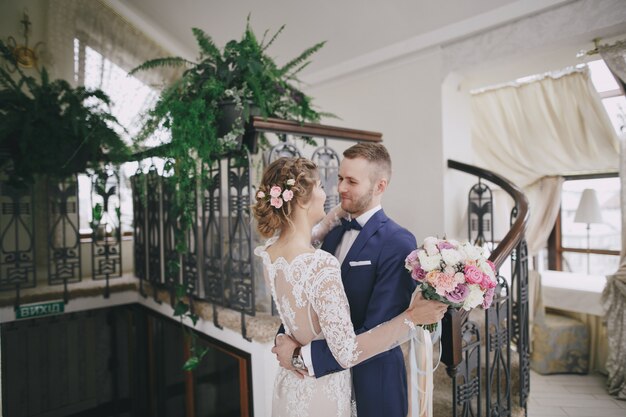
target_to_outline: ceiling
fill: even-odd
[[[272,33],[285,23],[286,29],[268,51],[280,64],[296,56],[306,48],[322,40],[328,41],[325,47],[314,56],[312,64],[304,70],[303,75],[315,73],[383,49],[413,39],[433,39],[432,44],[436,44],[436,37],[448,32],[462,35],[463,31],[449,29],[466,26],[475,31],[489,27],[497,18],[498,14],[512,18],[559,4],[565,0],[449,0],[443,1],[419,0],[241,0],[109,0],[108,3],[151,35],[158,34],[159,40],[174,53],[194,59],[197,50],[191,27],[199,27],[212,36],[218,45],[223,46],[227,40],[240,38],[246,24],[246,16],[250,14],[252,28],[260,38],[267,28]]]

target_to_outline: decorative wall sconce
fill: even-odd
[[[24,44],[20,45],[14,37],[8,36],[6,44],[13,56],[15,62],[7,62],[5,65],[8,71],[15,72],[17,65],[22,68],[34,68],[39,71],[39,67],[38,65],[40,50],[44,44],[43,42],[38,42],[33,48],[29,47],[29,36],[31,23],[26,9],[24,10],[21,22],[23,26],[23,32]]]

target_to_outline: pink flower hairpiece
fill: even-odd
[[[260,199],[268,201],[269,200],[271,206],[275,207],[276,209],[280,209],[283,205],[283,204],[292,200],[294,196],[293,192],[291,188],[295,183],[295,179],[288,179],[282,188],[278,185],[274,185],[269,188],[269,196],[262,190],[258,191],[256,195],[257,199]]]

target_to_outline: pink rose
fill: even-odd
[[[411,275],[413,279],[420,282],[423,281],[426,276],[426,272],[418,265],[414,266]]]
[[[270,190],[270,196],[276,198],[280,197],[282,190],[279,186],[272,186]]]
[[[488,289],[495,288],[496,284],[497,283],[493,281],[489,275],[485,274],[483,274],[483,279],[480,284],[480,287],[484,290]]]
[[[283,204],[283,200],[281,198],[277,197],[272,197],[270,201],[271,206],[272,206],[278,209],[279,208],[281,208]]]
[[[257,199],[261,199],[265,198],[266,194],[262,191],[258,191],[257,196],[256,194]]]
[[[464,273],[465,277],[467,283],[474,284],[480,284],[483,280],[483,273],[480,269],[475,266],[470,265],[466,265],[464,269]]]
[[[489,288],[485,293],[483,301],[482,306],[484,309],[488,309],[491,305],[493,301],[495,291],[494,288]]]
[[[293,197],[293,192],[290,190],[285,190],[282,194],[283,200],[286,202],[291,201]]]

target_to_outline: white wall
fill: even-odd
[[[329,119],[328,124],[338,124],[349,127],[383,132],[383,142],[390,152],[393,165],[392,180],[383,200],[383,205],[388,215],[413,232],[419,240],[429,234],[442,234],[444,230],[443,218],[439,215],[443,212],[443,200],[442,196],[443,178],[441,131],[441,96],[440,91],[441,55],[439,49],[433,49],[406,60],[352,77],[344,78],[313,88],[308,91],[315,99],[315,103],[326,111],[333,112],[343,119],[339,122]]]

